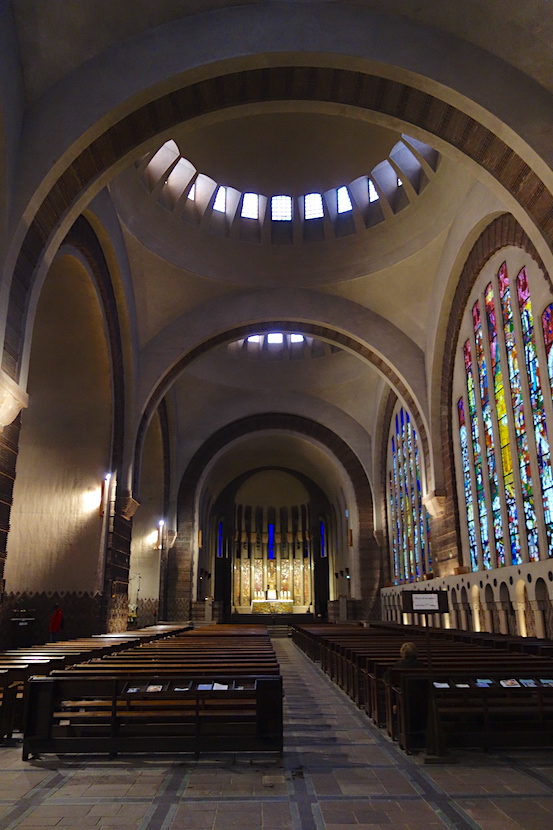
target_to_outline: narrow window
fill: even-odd
[[[351,200],[348,189],[346,186],[339,187],[336,192],[337,194],[337,210],[338,214],[339,214],[351,211],[353,208]]]
[[[271,217],[273,221],[292,221],[292,197],[285,195],[272,196],[271,203]]]
[[[217,191],[216,197],[213,206],[213,210],[223,213],[226,211],[226,187],[220,186]]]
[[[194,182],[190,188],[188,193],[188,197],[187,198],[192,201],[195,201],[196,195],[196,183]]]
[[[259,198],[258,194],[252,193],[244,193],[243,198],[241,214],[242,217],[257,220],[259,217]]]
[[[378,201],[379,197],[376,189],[372,181],[369,178],[368,182],[368,186],[369,202],[371,203],[377,201]]]
[[[283,344],[283,334],[278,332],[272,332],[267,335],[267,342],[270,344]]]
[[[305,220],[320,218],[324,216],[322,197],[320,193],[310,193],[305,196]]]

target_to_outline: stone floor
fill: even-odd
[[[419,756],[407,757],[378,730],[287,638],[274,640],[285,678],[285,750],[283,759],[245,756],[192,760],[188,756],[128,757],[111,762],[100,757],[48,756],[28,763],[21,762],[21,743],[0,747],[0,830],[60,827],[78,830],[91,827],[125,830],[277,830],[437,830],[443,828],[498,830],[553,830],[553,751],[506,754],[462,753],[456,766],[425,766]]]

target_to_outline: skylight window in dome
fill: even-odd
[[[255,220],[259,219],[259,198],[258,194],[252,193],[244,193],[243,198],[241,214],[243,218],[255,219]]]
[[[351,211],[353,208],[351,200],[348,189],[345,185],[337,189],[337,211],[339,214]]]
[[[221,185],[218,189],[215,200],[213,204],[213,210],[223,213],[226,211],[226,188]]]
[[[368,182],[369,202],[373,202],[378,201],[379,197],[375,187],[372,181],[369,178]]]
[[[194,182],[191,187],[188,193],[188,199],[192,201],[195,201],[196,195],[196,183]]]
[[[397,178],[397,185],[398,187],[402,187],[403,186],[403,182],[402,181],[398,176]]]
[[[324,217],[323,203],[321,193],[310,193],[305,195],[305,220],[320,218]]]
[[[290,340],[292,343],[296,343],[303,342],[304,340],[304,335],[294,333],[290,335]]]
[[[259,343],[261,338],[260,335],[252,335],[247,337],[247,342],[252,343]]]
[[[272,196],[271,203],[271,217],[273,221],[292,221],[292,197],[285,195]]]
[[[272,332],[267,335],[267,342],[270,344],[283,344],[283,334],[280,332]]]

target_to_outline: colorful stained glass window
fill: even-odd
[[[524,355],[527,373],[530,399],[530,411],[532,415],[534,437],[537,456],[539,482],[541,486],[545,529],[547,540],[547,548],[553,555],[553,478],[551,464],[551,458],[546,419],[546,414],[541,382],[539,366],[534,334],[534,322],[526,269],[522,268],[517,277],[517,290],[520,314]]]
[[[542,323],[547,359],[547,365],[550,388],[550,390],[553,394],[553,304],[550,304],[544,311],[542,315]]]
[[[390,442],[388,477],[388,518],[392,564],[395,583],[413,581],[424,577],[432,568],[429,540],[429,519],[428,514],[422,503],[422,494],[420,460],[417,433],[408,411],[401,407],[395,414]]]
[[[474,377],[472,353],[470,343],[467,339],[463,348],[465,367],[470,428],[474,472],[476,485],[476,507],[479,518],[480,538],[483,563],[485,568],[490,568],[490,545],[488,523],[488,513],[484,488],[484,475],[480,437],[480,430],[478,420]],[[479,568],[473,565],[473,571]]]
[[[320,520],[319,526],[320,540],[320,554],[322,558],[325,558],[327,554],[326,547],[326,531],[325,524],[324,520]]]
[[[484,447],[489,485],[493,534],[491,542],[495,547],[495,561],[492,561],[490,544],[487,552],[483,552],[483,563],[486,570],[497,565],[501,566],[505,564],[505,548],[503,531],[502,508],[499,492],[492,413],[489,392],[487,362],[484,347],[480,309],[480,304],[478,300],[474,305],[472,312],[475,341],[475,352],[478,377],[483,428]]]
[[[459,432],[461,450],[463,473],[463,482],[467,515],[467,521],[469,545],[471,568],[474,571],[478,569],[478,548],[474,515],[474,504],[472,492],[471,467],[469,459],[469,453],[468,436],[466,422],[464,401],[461,397],[458,402],[458,410]]]
[[[553,303],[541,315],[543,345],[537,342],[528,270],[523,267],[513,280],[504,262],[470,306],[472,333],[462,346],[465,391],[458,401],[460,460],[460,481],[463,487],[471,569],[478,569],[534,561],[553,555],[553,467],[549,439],[551,407],[550,397],[553,386]],[[545,346],[546,367],[539,365]]]
[[[531,562],[539,560],[539,535],[534,501],[533,482],[525,414],[525,405],[521,381],[513,311],[510,293],[509,280],[505,262],[498,271],[499,290],[502,312],[503,328],[507,357],[507,363],[516,438],[516,444],[519,466],[522,491],[523,510],[525,523],[528,548],[528,556]]]
[[[507,413],[507,404],[501,366],[501,359],[496,321],[495,305],[492,285],[490,282],[485,289],[485,304],[490,353],[491,366],[499,442],[499,453],[503,478],[503,486],[510,542],[511,556],[511,562],[506,564],[519,564],[521,560],[521,552],[518,514],[514,480],[514,474]]]

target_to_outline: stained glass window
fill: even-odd
[[[541,486],[545,528],[547,540],[547,549],[553,553],[553,479],[544,400],[542,390],[539,365],[534,335],[534,326],[532,309],[526,269],[522,268],[517,277],[517,290],[521,322],[523,347],[528,380],[530,403],[530,411],[532,415],[534,438],[536,447],[539,481]]]
[[[461,398],[458,403],[459,433],[462,459],[464,492],[466,503],[468,532],[470,555],[471,569],[474,571],[478,569],[478,546],[476,536],[476,529],[474,515],[474,505],[472,491],[471,468],[469,458],[468,438],[465,415],[464,400]]]
[[[511,553],[511,564],[518,564],[522,561],[521,554],[518,513],[514,481],[514,475],[507,412],[507,405],[501,365],[501,359],[497,329],[493,288],[490,282],[485,289],[485,303],[491,366],[499,442],[499,454],[503,479],[503,487],[509,533]],[[500,566],[506,562],[499,561]]]
[[[320,554],[322,558],[325,558],[327,554],[326,547],[326,533],[325,524],[324,520],[320,520],[319,524],[320,538]]]
[[[268,559],[275,559],[275,527],[274,523],[268,523],[268,536],[267,553]]]
[[[553,394],[553,303],[544,310],[542,317],[542,322],[547,360],[547,366],[550,386],[550,390]]]
[[[224,550],[223,537],[223,522],[219,521],[217,529],[217,557],[222,559]]]
[[[540,353],[536,338],[529,276],[526,268],[520,269],[514,281],[504,262],[493,276],[486,280],[466,314],[470,316],[470,335],[462,344],[463,390],[457,404],[459,431],[459,480],[464,496],[464,515],[468,530],[468,553],[472,570],[535,561],[553,555],[553,472],[548,432],[553,426],[547,423],[549,411],[539,366]],[[553,304],[542,313],[542,325],[547,362],[548,394],[553,383]]]
[[[400,406],[393,419],[389,445],[388,486],[387,505],[391,555],[391,563],[395,584],[423,578],[432,568],[429,540],[429,516],[422,502],[422,495],[420,459],[417,433],[407,410]]]

